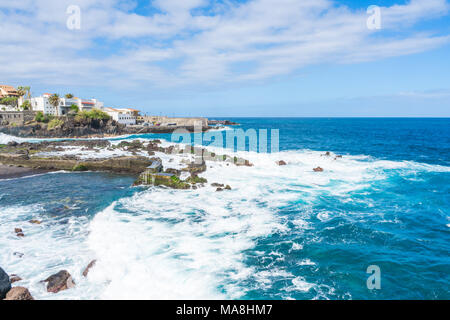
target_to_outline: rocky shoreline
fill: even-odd
[[[63,120],[63,124],[57,127],[49,129],[47,123],[39,123],[32,121],[23,125],[14,125],[0,126],[0,133],[6,134],[23,138],[54,138],[58,139],[71,138],[101,138],[110,137],[133,134],[140,134],[153,133],[157,134],[172,133],[176,130],[184,130],[188,132],[195,132],[198,128],[191,126],[144,126],[140,125],[126,126],[113,120],[106,120],[86,119],[83,121],[76,121],[70,117],[66,117],[61,119]],[[235,125],[237,124],[229,121],[211,121],[208,126],[201,127],[202,132],[218,128],[217,125]],[[211,124],[216,126],[211,126]]]

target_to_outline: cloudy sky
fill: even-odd
[[[149,114],[220,116],[450,116],[450,2],[446,0],[370,0],[247,0],[158,0],[134,1],[112,0],[0,0],[0,83],[15,85],[31,85],[34,96],[44,92],[71,93],[84,98],[96,97],[109,106],[135,107]],[[370,29],[366,24],[371,15],[366,9],[373,4],[380,7],[381,29]],[[80,28],[71,28],[75,11],[67,10],[74,6],[80,8]]]

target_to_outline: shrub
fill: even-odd
[[[21,106],[22,109],[25,110],[29,110],[31,109],[31,105],[29,100],[26,100]]]
[[[47,127],[49,131],[50,130],[63,125],[64,123],[64,121],[59,119],[53,119],[50,121],[49,122]]]
[[[79,111],[79,107],[77,105],[73,104],[70,106],[70,110],[76,112],[74,113],[78,113]]]
[[[77,164],[79,165],[75,165],[72,169],[72,171],[87,171],[88,169],[85,165],[81,164]]]
[[[110,118],[110,116],[106,113],[98,109],[93,109],[90,111],[84,111],[78,112],[77,116],[75,118],[76,121],[81,121],[86,119],[101,120],[109,120]]]
[[[36,113],[35,120],[35,121],[40,122],[47,123],[56,118],[52,115],[45,115],[40,111]]]
[[[38,112],[37,113],[35,117],[35,120],[38,122],[44,122],[45,116],[44,118],[44,114],[40,111]]]

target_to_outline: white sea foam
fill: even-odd
[[[154,188],[138,192],[132,197],[119,200],[97,214],[91,222],[82,218],[73,218],[63,225],[50,220],[40,226],[26,223],[32,216],[41,213],[42,207],[9,207],[0,212],[0,264],[11,273],[16,273],[26,279],[21,285],[29,287],[36,298],[59,298],[164,299],[179,298],[184,299],[241,298],[250,288],[241,284],[255,278],[255,288],[269,290],[275,281],[282,279],[289,280],[291,284],[285,291],[290,295],[295,292],[308,293],[317,289],[321,298],[333,291],[321,292],[318,284],[311,283],[307,278],[296,276],[281,268],[259,271],[245,263],[246,251],[281,262],[285,257],[278,251],[254,251],[259,239],[278,233],[299,232],[314,227],[311,223],[312,216],[325,223],[337,215],[331,211],[315,212],[307,207],[323,195],[331,195],[343,202],[353,201],[352,192],[363,192],[374,183],[385,180],[393,174],[407,174],[411,172],[450,172],[450,167],[424,164],[408,161],[393,161],[379,160],[364,156],[346,156],[334,160],[334,155],[327,157],[321,152],[307,150],[285,151],[272,154],[258,154],[250,152],[233,152],[210,147],[218,154],[236,155],[250,160],[254,167],[237,167],[228,163],[207,161],[208,170],[200,175],[210,181],[206,187],[195,190],[173,190]],[[44,286],[38,281],[64,268],[73,274],[78,287],[56,295],[46,294]],[[122,150],[96,152],[77,148],[66,148],[65,154],[77,154],[83,157],[105,157],[131,154]],[[167,155],[156,151],[155,156],[160,157],[165,168],[183,168],[182,159],[192,159],[192,155]],[[294,204],[300,200],[304,209],[289,218],[279,214],[280,208]],[[89,261],[94,258],[98,261],[86,280],[80,274]],[[230,184],[232,191],[217,192],[210,186],[212,182]],[[26,237],[19,240],[12,232],[15,227],[23,227]],[[304,268],[316,263],[303,256],[297,264]],[[303,243],[292,242],[292,250],[303,250]],[[287,166],[277,166],[277,160],[286,160]],[[25,253],[21,259],[13,255],[15,251]],[[316,166],[324,167],[324,172],[313,172]],[[166,147],[173,144],[164,140],[161,144]]]

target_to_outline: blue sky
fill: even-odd
[[[149,114],[200,116],[330,116],[450,116],[450,3],[446,0],[377,1],[355,0],[254,0],[250,1],[166,0],[141,1],[105,0],[28,0],[18,1],[0,0],[0,30],[2,37],[0,55],[0,82],[15,85],[31,85],[33,94],[38,95],[44,92],[73,93],[78,96],[99,98],[108,106],[137,108]],[[369,16],[365,10],[372,5],[380,6],[381,30],[368,30],[366,23]],[[80,7],[80,30],[69,30],[66,25],[69,15],[65,12],[71,4]]]

